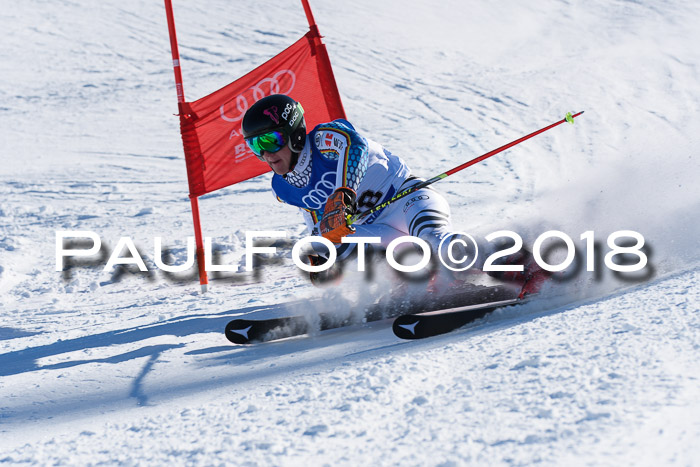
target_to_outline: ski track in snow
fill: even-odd
[[[563,117],[566,111],[585,110],[574,126],[560,127],[435,185],[451,202],[455,227],[478,235],[506,228],[519,232],[528,244],[551,227],[567,232],[576,242],[583,231],[594,230],[602,246],[608,233],[629,228],[644,233],[654,274],[644,282],[620,282],[608,270],[562,286],[568,300],[539,302],[499,311],[456,332],[420,342],[405,342],[393,337],[389,320],[249,347],[231,346],[221,332],[229,319],[319,312],[305,298],[338,299],[339,289],[314,290],[282,249],[258,274],[214,273],[210,293],[197,294],[196,271],[167,275],[154,267],[154,237],[161,236],[175,264],[187,261],[186,237],[193,234],[163,4],[128,1],[40,3],[32,0],[0,15],[4,34],[0,99],[2,162],[0,166],[0,464],[222,464],[461,465],[465,464],[690,465],[700,463],[700,366],[700,259],[697,240],[700,206],[696,152],[700,93],[699,6],[694,2],[560,2],[484,4],[472,1],[311,4],[332,61],[347,115],[358,128],[406,159],[416,175],[430,177]],[[308,30],[301,5],[275,3],[268,7],[219,1],[174,4],[187,99],[193,100],[221,87],[291,44]],[[273,201],[267,175],[201,197],[204,234],[214,238],[216,261],[243,270],[246,230],[286,230],[292,241],[304,235],[296,211]],[[55,231],[91,230],[103,239],[101,254],[62,273],[55,271]],[[121,236],[131,236],[151,271],[102,269]],[[343,283],[345,297],[367,300],[386,284],[354,282],[352,276]]]

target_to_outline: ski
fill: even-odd
[[[442,297],[411,296],[397,297],[386,299],[360,309],[351,309],[335,312],[321,312],[312,316],[297,315],[293,316],[263,319],[249,319],[241,318],[230,321],[225,328],[225,335],[230,342],[237,344],[247,344],[271,341],[354,325],[428,311],[451,309],[459,306],[474,305],[487,301],[492,302],[514,298],[513,291],[507,287],[495,286],[490,287],[467,285],[462,289]]]
[[[421,339],[451,332],[500,308],[523,303],[529,299],[512,298],[508,299],[464,306],[441,310],[402,315],[395,319],[392,328],[395,335],[403,339]]]
[[[317,330],[322,331],[358,324],[363,321],[360,317],[346,316],[342,317],[329,313],[320,313],[315,319],[304,316],[295,316],[255,320],[249,319],[235,319],[228,323],[225,329],[225,334],[228,340],[236,344],[246,344],[271,341],[308,334]],[[364,315],[364,322],[374,321],[393,316],[383,316],[375,311],[369,311]]]
[[[246,344],[268,340],[274,340],[275,338],[272,331],[279,330],[285,334],[281,338],[306,333],[308,328],[308,323],[303,317],[297,316],[292,317],[278,318],[260,320],[236,319],[229,322],[225,329],[225,334],[228,340],[236,344]],[[268,339],[264,338],[269,335]]]

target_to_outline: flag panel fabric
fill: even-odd
[[[190,192],[190,196],[200,196],[265,173],[270,170],[267,164],[258,160],[245,143],[241,135],[241,121],[246,110],[255,102],[265,96],[278,93],[286,94],[303,104],[308,129],[321,123],[345,116],[325,47],[317,33],[310,31],[305,36],[279,54],[249,73],[215,92],[196,101],[182,104],[180,110],[181,130],[185,152]]]

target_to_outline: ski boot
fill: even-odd
[[[524,265],[524,272],[525,278],[520,292],[517,298],[521,299],[528,295],[534,294],[538,293],[549,279],[552,273],[545,270],[532,258]]]
[[[309,277],[312,284],[317,287],[322,287],[331,284],[338,284],[342,278],[342,266],[336,262],[332,267],[324,271],[318,272],[309,272]],[[307,255],[310,266],[319,266],[325,264],[327,260],[321,256],[317,255]]]
[[[523,264],[523,271],[505,271],[487,272],[490,276],[506,282],[511,282],[521,286],[521,290],[518,296],[521,299],[528,295],[538,293],[550,277],[552,273],[543,269],[539,266],[530,252],[526,250],[521,250],[520,252],[506,257],[502,260],[494,264],[509,265]]]

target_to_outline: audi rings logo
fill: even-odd
[[[336,172],[326,172],[309,193],[302,198],[302,202],[310,209],[315,210],[321,209],[325,204],[328,198],[335,188],[335,184]]]
[[[405,203],[403,210],[404,213],[408,211],[408,210],[414,203],[418,201],[422,201],[430,199],[429,195],[420,195],[410,199],[410,200]]]
[[[296,77],[293,71],[289,70],[280,70],[271,77],[264,78],[256,84],[234,98],[230,101],[220,106],[220,115],[222,119],[228,122],[237,122],[242,120],[244,114],[252,104],[264,97],[274,94],[289,94],[295,87]]]

